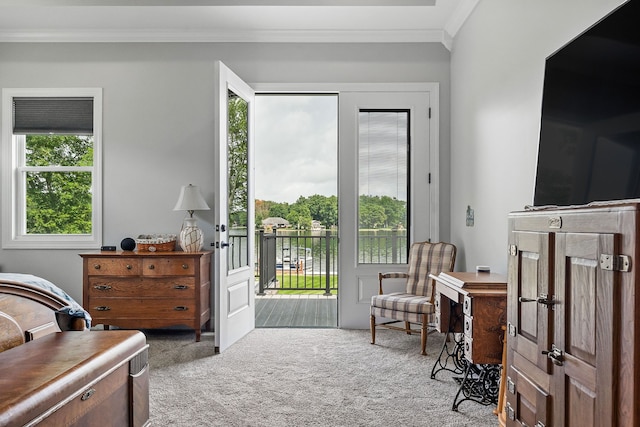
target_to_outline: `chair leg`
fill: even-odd
[[[372,315],[370,317],[370,321],[371,339],[371,344],[375,344],[375,336],[376,328],[375,321],[375,317],[376,316]]]
[[[409,335],[411,335],[411,323],[409,322],[405,322],[405,332]]]
[[[421,355],[427,355],[426,351],[426,347],[428,334],[428,315],[423,315],[421,330]]]

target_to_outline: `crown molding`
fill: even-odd
[[[461,0],[458,6],[444,25],[445,40],[446,40],[445,46],[450,50],[452,50],[454,40],[457,33],[466,21],[480,1],[481,0]]]
[[[150,43],[154,42],[205,43],[223,42],[268,43],[441,43],[447,46],[445,32],[440,30],[288,30],[228,31],[178,31],[156,30],[127,31],[117,30],[85,30],[63,31],[48,30],[28,31],[14,31],[0,30],[0,42],[52,43],[115,43],[138,42]]]

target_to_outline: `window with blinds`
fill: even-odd
[[[359,110],[358,163],[359,190],[358,211],[359,233],[358,243],[359,263],[371,263],[392,264],[406,262],[408,247],[407,231],[409,227],[408,220],[409,194],[409,149],[410,145],[409,124],[410,112],[406,110]]]
[[[12,171],[11,175],[4,174],[5,188],[12,189],[4,194],[4,218],[10,218],[11,222],[7,224],[12,232],[3,234],[3,247],[56,248],[82,248],[99,246],[101,239],[101,201],[100,170],[101,89],[12,89],[3,91],[3,104],[5,109],[9,106],[10,118],[3,116],[3,127],[10,130],[10,134],[3,135],[3,149],[11,154],[4,159],[3,168]]]

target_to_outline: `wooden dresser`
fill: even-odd
[[[104,251],[79,254],[83,259],[83,306],[91,314],[94,324],[103,324],[107,330],[111,324],[123,328],[146,329],[185,325],[195,330],[196,341],[200,341],[202,327],[209,323],[211,312],[211,283],[210,279],[211,261],[211,251],[191,253],[178,251],[172,252],[138,252],[126,251],[112,252]]]
[[[137,331],[70,331],[53,333],[2,352],[0,358],[0,426],[48,426],[119,427],[124,426],[139,427],[149,425],[149,395],[148,346],[144,335]]]
[[[640,200],[626,202],[593,204],[589,206],[531,210],[512,213],[509,217],[508,306],[508,347],[505,415],[507,426],[563,427],[568,426],[640,426],[640,309],[638,254],[640,246]]]

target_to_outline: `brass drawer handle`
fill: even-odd
[[[126,265],[126,269],[131,270],[132,268],[132,266],[128,264]]]
[[[187,270],[189,268],[188,264],[182,264],[182,268],[185,270]]]
[[[178,306],[174,307],[174,310],[177,311],[187,311],[188,309],[188,307],[184,306]]]
[[[81,397],[81,400],[84,401],[88,400],[96,391],[95,389],[91,388],[83,393]]]
[[[98,306],[93,308],[97,311],[109,311],[110,309],[110,307],[108,306]]]
[[[186,285],[174,285],[174,289],[180,290],[184,290],[188,289],[188,286]]]
[[[151,266],[150,264],[148,268],[151,270],[154,270],[155,268],[155,267],[152,263]]]
[[[97,285],[93,287],[95,288],[94,289],[102,291],[104,291],[112,289],[113,288],[109,285]]]
[[[100,264],[94,264],[94,269],[99,270],[101,268]]]

